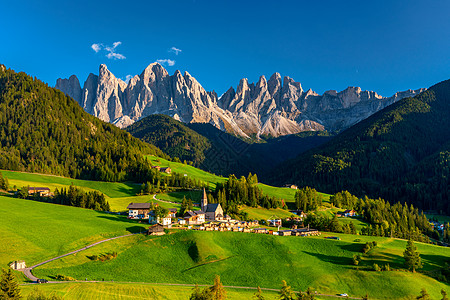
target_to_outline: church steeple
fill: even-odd
[[[203,188],[203,195],[201,201],[201,210],[204,212],[206,212],[207,206],[208,205],[207,196],[205,188]]]

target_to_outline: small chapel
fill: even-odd
[[[202,212],[204,212],[207,220],[215,220],[213,221],[219,220],[223,220],[224,218],[224,213],[220,203],[214,203],[208,204],[207,196],[205,188],[203,190],[203,194],[201,202],[201,208]]]

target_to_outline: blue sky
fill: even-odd
[[[0,0],[2,34],[0,40],[0,63],[19,71],[24,71],[54,86],[57,78],[76,74],[82,83],[91,72],[97,74],[99,65],[104,62],[116,76],[125,79],[127,75],[140,74],[147,65],[158,60],[165,60],[164,64],[171,75],[177,69],[190,72],[207,90],[215,90],[219,95],[232,86],[236,86],[241,78],[248,78],[250,82],[257,81],[260,75],[270,77],[275,71],[301,82],[304,89],[311,88],[320,93],[330,89],[341,90],[349,86],[360,86],[364,89],[373,90],[384,96],[391,96],[395,91],[429,86],[450,77],[450,0],[420,1],[205,1],[201,0],[169,1],[6,1]],[[97,52],[91,47],[98,43]],[[169,51],[173,47],[182,52]]]

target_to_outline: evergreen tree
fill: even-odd
[[[282,300],[295,300],[296,298],[295,293],[292,291],[291,286],[288,286],[285,280],[282,280],[282,287],[280,291],[280,294],[279,299]]]
[[[21,299],[21,295],[18,282],[17,281],[11,269],[7,269],[2,271],[2,275],[0,281],[0,290],[5,297],[6,295],[5,299],[9,299],[13,300],[17,299]]]
[[[227,299],[226,292],[220,280],[220,276],[218,275],[216,275],[214,280],[214,284],[211,288],[210,286],[210,291],[213,300],[222,300]]]
[[[407,244],[406,248],[403,254],[404,255],[405,263],[406,268],[415,272],[417,268],[418,269],[422,268],[422,264],[421,260],[420,255],[417,251],[417,249],[413,242],[410,239],[407,243]]]
[[[443,289],[441,289],[441,291],[442,299],[440,300],[449,300],[449,299],[445,290]]]
[[[427,292],[425,288],[422,288],[422,289],[419,296],[416,297],[416,299],[425,300],[431,300],[430,296]]]
[[[253,298],[253,299],[258,300],[265,300],[265,298],[262,294],[262,291],[260,287],[258,285],[257,290],[258,291],[254,293]]]
[[[190,295],[189,300],[213,300],[212,295],[209,290],[207,288],[202,291],[201,292],[197,284],[196,285],[192,294]]]

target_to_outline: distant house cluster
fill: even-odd
[[[286,184],[282,187],[294,189],[298,189],[298,186],[293,184]]]
[[[159,171],[167,174],[171,174],[172,171],[170,167],[165,167],[155,166],[150,167],[153,169],[157,169]]]
[[[31,195],[37,194],[42,197],[48,197],[53,196],[53,195],[48,187],[28,187],[28,194]]]
[[[284,236],[306,236],[319,235],[318,230],[310,228],[297,228],[297,224],[288,230],[281,230],[266,228],[258,228],[259,224],[258,220],[250,221],[244,221],[234,220],[228,215],[224,214],[223,209],[219,203],[208,203],[206,192],[204,188],[200,206],[201,209],[196,211],[187,211],[182,217],[177,217],[177,209],[173,208],[169,209],[166,216],[157,216],[150,203],[129,203],[128,208],[129,212],[128,217],[131,219],[148,219],[151,225],[148,230],[148,235],[161,235],[165,234],[164,228],[170,228],[174,225],[181,225],[178,229],[189,229],[207,231],[226,231],[265,234]],[[302,210],[292,210],[291,212],[294,216],[288,219],[291,221],[301,221],[307,216]],[[274,215],[268,222],[268,226],[278,227],[282,227],[282,220]]]
[[[336,215],[338,217],[352,217],[357,216],[357,212],[355,210],[351,209],[351,210],[348,209],[342,212],[337,212]]]

